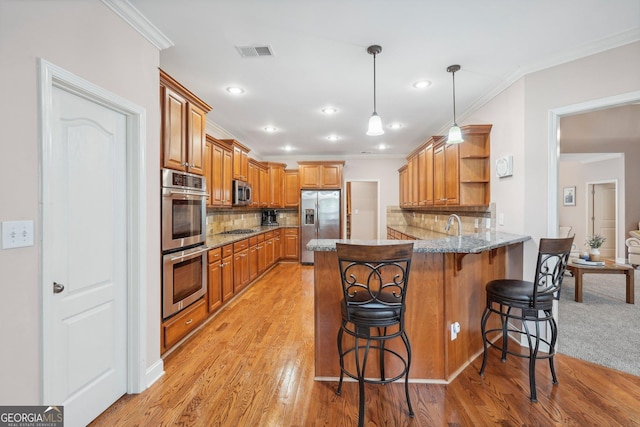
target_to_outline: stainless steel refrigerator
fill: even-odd
[[[301,234],[300,245],[301,263],[308,264],[314,262],[314,252],[306,249],[307,243],[313,239],[340,239],[340,190],[321,190],[317,191],[301,190]]]

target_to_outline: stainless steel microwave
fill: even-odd
[[[245,206],[250,204],[252,199],[252,189],[250,184],[244,181],[238,180],[233,180],[232,189],[232,202],[233,206]]]

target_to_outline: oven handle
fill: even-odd
[[[191,258],[204,252],[206,252],[210,249],[208,247],[202,248],[204,249],[188,250],[194,252],[184,253],[188,251],[182,251],[183,255],[172,257],[170,259],[171,262],[179,260],[185,260],[183,259]]]
[[[179,190],[175,189],[165,188],[164,190],[165,194],[170,195],[184,195],[191,196],[204,197],[208,197],[208,193],[204,192],[200,192],[187,190]]]

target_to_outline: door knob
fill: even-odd
[[[64,285],[56,282],[54,282],[53,285],[53,292],[57,294],[57,293],[61,293],[64,289]]]

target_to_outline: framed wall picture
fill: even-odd
[[[563,205],[566,206],[575,206],[576,204],[575,195],[576,191],[576,187],[572,187],[564,187],[563,192]]]

